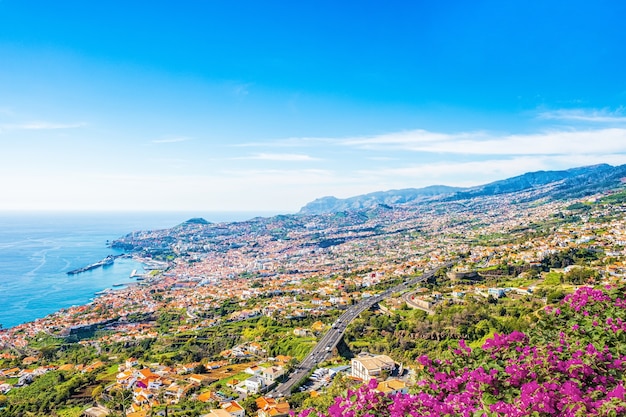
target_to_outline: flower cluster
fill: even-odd
[[[516,332],[505,335],[496,334],[485,342],[481,349],[470,349],[462,340],[450,360],[434,360],[425,356],[419,358],[419,378],[412,394],[385,395],[374,390],[377,385],[375,379],[355,391],[349,391],[345,397],[338,397],[330,408],[318,417],[431,416],[582,416],[626,415],[626,302],[620,297],[624,289],[613,288],[597,289],[583,287],[565,298],[558,308],[546,308],[536,326],[527,334]],[[299,416],[319,416],[315,411],[305,410]]]

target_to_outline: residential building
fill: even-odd
[[[383,371],[392,372],[395,367],[395,362],[388,355],[377,355],[375,356],[367,354],[369,355],[360,355],[359,357],[351,359],[351,372],[353,377],[359,378],[365,381],[369,381],[370,379],[381,375]]]

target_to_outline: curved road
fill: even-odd
[[[413,298],[416,293],[415,291],[404,294],[402,297],[406,303],[408,307],[415,309],[418,309],[426,312],[429,314],[434,314],[434,311],[425,307],[422,306],[416,303]]]
[[[301,381],[315,367],[326,359],[337,345],[343,336],[347,326],[361,313],[394,293],[403,291],[413,286],[430,278],[440,269],[451,266],[454,262],[449,262],[441,266],[426,272],[420,276],[404,282],[384,291],[384,292],[372,297],[364,299],[358,303],[349,307],[337,320],[312,350],[290,375],[288,380],[278,386],[267,394],[267,396],[277,398],[289,396],[293,387]]]

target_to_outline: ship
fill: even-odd
[[[67,272],[68,275],[74,275],[101,267],[108,266],[113,264],[117,256],[112,255],[108,255],[108,256],[101,260],[95,263],[76,269]]]

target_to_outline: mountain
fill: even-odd
[[[203,218],[198,218],[200,217],[196,218],[192,218],[182,223],[181,225],[189,225],[196,224],[205,225],[212,224]]]
[[[416,189],[407,189],[378,192],[342,199],[331,197],[325,197],[317,199],[307,204],[300,210],[299,214],[319,214],[355,210],[371,209],[377,206],[409,204],[416,204],[434,198],[446,201],[452,201],[485,196],[493,196],[524,191],[535,191],[530,198],[535,199],[547,197],[557,199],[568,197],[580,197],[615,188],[624,183],[626,178],[626,165],[614,167],[607,164],[601,164],[558,171],[540,171],[527,173],[514,177],[470,188],[451,187],[439,185]]]
[[[415,188],[375,192],[345,199],[340,199],[331,196],[319,198],[305,205],[299,212],[299,214],[319,214],[355,210],[361,210],[375,208],[376,206],[393,205],[422,201],[427,198],[445,196],[463,190],[463,188],[437,185],[416,189]]]
[[[455,200],[486,196],[492,196],[523,191],[538,191],[531,197],[535,199],[549,197],[553,199],[581,197],[618,187],[626,176],[626,165],[614,167],[607,164],[600,164],[591,166],[581,167],[558,171],[537,171],[475,187],[460,191],[446,199]]]

